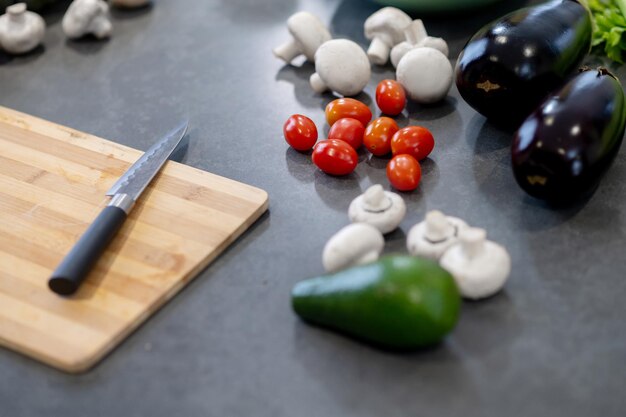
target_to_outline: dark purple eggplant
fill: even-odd
[[[517,132],[512,147],[512,163],[514,175],[519,185],[532,196],[542,199],[558,202],[570,201],[587,196],[595,190],[604,174],[614,159],[621,145],[626,125],[626,113],[624,92],[619,81],[605,69],[600,68],[596,70],[584,69],[561,89],[546,99],[541,106],[526,119]]]
[[[556,0],[548,3],[515,11],[485,26],[471,38],[459,56],[456,67],[456,83],[462,97],[477,111],[497,124],[517,126],[535,109],[550,92],[562,86],[568,76],[576,71],[591,48],[592,24],[588,10],[575,0]]]

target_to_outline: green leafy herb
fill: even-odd
[[[581,0],[590,10],[593,18],[594,28],[592,45],[597,49],[601,50],[611,59],[620,63],[623,63],[626,56],[626,0]]]

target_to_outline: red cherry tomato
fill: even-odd
[[[419,161],[427,157],[432,151],[435,145],[434,139],[432,134],[428,129],[418,126],[410,126],[399,130],[393,136],[391,140],[391,149],[393,155],[405,154],[409,154]]]
[[[346,142],[356,150],[363,144],[363,139],[365,128],[361,122],[352,118],[343,118],[334,123],[331,127],[328,134],[328,139],[338,139]]]
[[[353,118],[359,120],[364,127],[368,124],[372,117],[371,111],[367,105],[357,100],[350,98],[342,98],[331,101],[326,107],[325,113],[328,124],[332,126],[337,120],[345,118]]]
[[[317,140],[318,136],[317,128],[312,120],[304,115],[296,114],[289,117],[289,118],[285,123],[283,129],[284,136],[288,144],[295,149],[299,151],[307,151],[311,149]]]
[[[406,105],[406,94],[404,89],[401,84],[394,80],[386,79],[379,83],[376,89],[376,102],[381,111],[385,114],[394,116],[400,114]]]
[[[399,129],[397,123],[392,119],[388,117],[380,117],[371,122],[366,128],[363,140],[365,146],[373,155],[382,156],[389,154],[391,151],[391,139]]]
[[[354,171],[358,162],[358,157],[356,151],[347,143],[341,140],[333,139],[329,139],[320,141],[314,146],[312,156],[313,163],[324,172],[328,174],[337,176],[346,175]]]
[[[413,156],[406,154],[402,154],[393,157],[387,165],[386,173],[391,185],[400,191],[412,191],[418,187],[421,177],[421,168],[419,163]]]

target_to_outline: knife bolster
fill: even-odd
[[[128,215],[133,207],[135,202],[130,195],[126,194],[115,194],[112,198],[108,205],[110,207],[116,207],[121,209]]]

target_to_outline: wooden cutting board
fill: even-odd
[[[47,288],[47,277],[109,200],[103,194],[129,166],[142,155],[140,151],[5,108],[0,107],[0,344],[69,372],[79,372],[91,367],[176,293],[251,225],[268,207],[267,193],[260,189],[170,161],[147,189],[117,236],[78,292],[70,297],[59,297]]]

